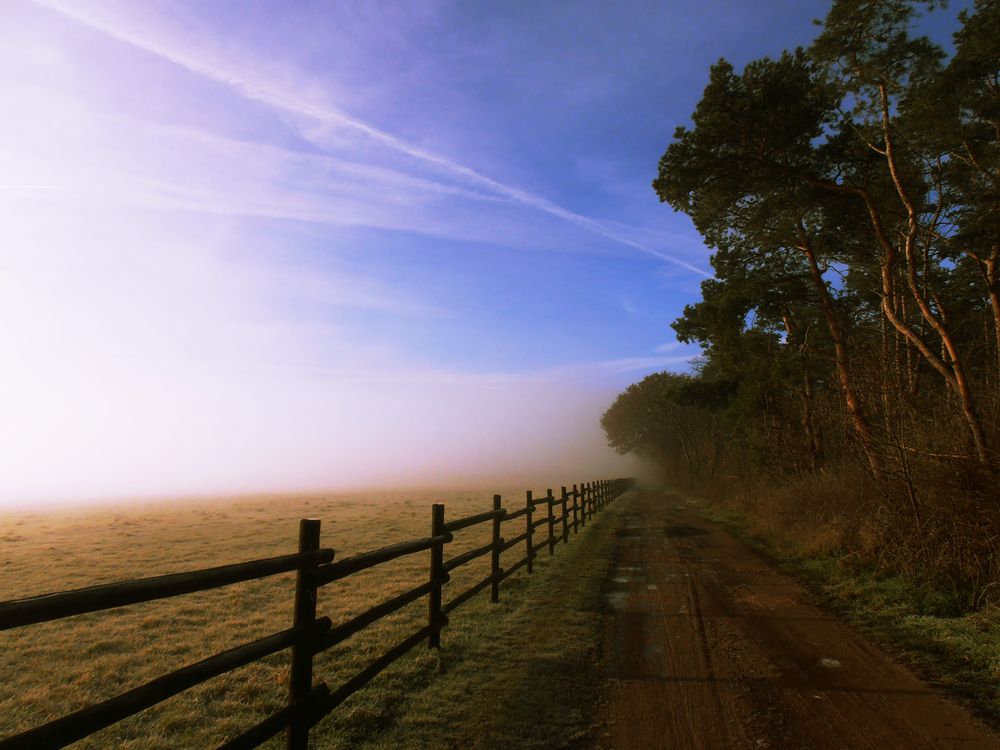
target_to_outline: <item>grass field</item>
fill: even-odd
[[[323,519],[323,546],[333,546],[338,558],[429,534],[431,502],[445,502],[449,519],[490,509],[490,493],[412,493],[246,498],[37,513],[8,513],[0,518],[2,554],[1,600],[119,580],[181,571],[294,552],[299,517]],[[592,553],[616,515],[610,511],[608,521],[593,526],[550,560],[542,554],[540,569],[527,585],[523,573],[506,582],[500,606],[491,606],[485,592],[452,614],[441,657],[420,647],[324,721],[314,734],[318,747],[399,746],[399,731],[414,738],[406,746],[447,747],[456,730],[447,703],[461,698],[478,678],[482,713],[495,719],[502,699],[495,691],[503,683],[515,694],[523,659],[550,666],[570,660],[585,677],[587,635],[599,619],[590,611],[598,607],[604,557]],[[294,576],[290,574],[190,595],[0,632],[0,737],[29,728],[223,650],[290,626]],[[287,651],[208,682],[93,736],[78,747],[169,748],[214,746],[282,706],[287,697]],[[322,588],[317,612],[339,622],[427,579],[429,554],[421,552]],[[316,677],[334,687],[426,621],[426,605],[422,599],[317,658]],[[488,555],[453,572],[443,600],[488,574]],[[488,541],[489,523],[458,532],[446,549],[447,558]],[[506,491],[504,504],[513,509],[523,503],[523,491]],[[547,587],[541,609],[524,592]],[[544,630],[551,620],[563,624],[553,634],[565,634],[548,642]],[[523,518],[504,525],[508,538],[521,532]],[[562,722],[556,724],[569,743],[575,733]],[[587,725],[568,711],[578,735]],[[506,684],[489,678],[491,671],[508,676]],[[450,691],[455,695],[433,699],[434,691]],[[498,648],[516,655],[504,663]],[[511,549],[508,560],[519,559],[524,552]],[[483,727],[476,718],[467,730]]]

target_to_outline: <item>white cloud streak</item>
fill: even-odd
[[[121,41],[167,60],[203,77],[232,89],[247,99],[261,103],[280,111],[357,132],[394,151],[416,159],[510,200],[560,219],[617,243],[685,269],[695,274],[708,278],[711,274],[688,262],[625,236],[594,219],[563,207],[543,197],[491,178],[470,167],[406,141],[360,119],[351,116],[329,105],[315,103],[303,97],[281,90],[265,81],[254,79],[245,72],[238,72],[217,61],[206,61],[192,51],[181,49],[150,34],[126,27],[114,18],[89,13],[78,4],[54,0],[33,0],[38,4]]]

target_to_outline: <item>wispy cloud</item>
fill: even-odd
[[[675,350],[683,345],[680,341],[675,340],[668,342],[664,343],[655,347],[654,351],[658,353],[666,353]]]
[[[675,356],[642,356],[570,363],[528,370],[478,372],[459,369],[405,368],[391,371],[362,373],[358,372],[342,373],[328,371],[326,375],[335,377],[339,375],[368,382],[384,382],[418,384],[482,386],[494,385],[539,384],[545,383],[554,384],[571,382],[582,383],[591,380],[606,388],[608,375],[629,375],[640,372],[649,373],[672,369],[684,369],[696,355],[679,355]]]
[[[477,189],[341,157],[208,133],[194,128],[154,123],[132,117],[94,112],[75,106],[63,93],[30,91],[36,108],[21,114],[24,124],[0,148],[0,171],[19,181],[7,185],[7,196],[43,198],[52,209],[60,201],[123,207],[175,210],[235,217],[253,217],[314,223],[339,227],[362,226],[458,239],[487,241],[497,237],[497,226],[511,209],[509,200]],[[54,140],[43,128],[30,128],[30,122],[60,120],[74,124]],[[545,245],[544,235],[525,220],[516,225],[524,242]],[[0,92],[0,106],[18,101],[10,92]]]
[[[0,184],[0,190],[21,191],[43,191],[60,190],[65,189],[64,186],[52,185],[38,185],[16,184]]]
[[[327,103],[319,103],[294,92],[285,85],[278,87],[244,67],[238,70],[221,60],[208,60],[174,40],[159,39],[154,32],[129,26],[111,13],[100,13],[63,0],[34,0],[39,4],[119,40],[158,56],[212,81],[230,88],[244,97],[285,113],[305,118],[358,133],[391,150],[417,160],[449,175],[523,205],[570,223],[613,242],[652,256],[704,277],[711,275],[692,263],[625,236],[597,220],[566,208],[544,197],[489,177],[472,168],[398,137],[376,126],[343,112]]]

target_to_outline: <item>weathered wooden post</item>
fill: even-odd
[[[432,587],[429,593],[428,602],[428,625],[432,627],[437,626],[441,621],[442,586],[441,582],[444,576],[444,569],[443,558],[444,544],[443,540],[431,546],[430,569],[430,580]],[[441,504],[432,504],[431,537],[438,537],[446,534],[444,516],[445,506]],[[440,630],[429,633],[428,648],[440,648]]]
[[[574,483],[572,492],[573,496],[573,506],[574,528],[574,534],[578,533],[581,524],[579,516],[579,494],[578,485]]]
[[[318,566],[318,561],[299,568],[296,575],[293,624],[296,627],[307,625],[315,621],[317,605],[317,587],[309,571]],[[313,670],[313,655],[309,644],[297,643],[292,648],[289,681],[289,705],[293,704],[305,697],[312,690]],[[320,549],[320,535],[321,521],[317,519],[301,519],[299,525],[299,535],[298,550],[299,554],[309,553]],[[309,725],[300,720],[291,722],[286,732],[286,750],[307,750],[309,738]]]
[[[580,525],[585,528],[587,521],[585,484],[580,482],[579,486],[580,508]]]
[[[533,572],[533,553],[532,549],[533,539],[533,503],[532,490],[526,491],[526,529],[527,571],[529,574]]]
[[[548,516],[548,544],[550,556],[554,555],[555,543],[555,521],[554,510],[555,498],[552,489],[547,489],[546,499]]]
[[[562,541],[565,545],[568,541],[568,519],[567,517],[568,495],[566,486],[561,486],[561,493],[560,498],[561,504],[562,526]]]
[[[500,558],[503,541],[501,534],[501,523],[502,519],[500,513],[502,509],[501,500],[501,495],[497,494],[493,496],[493,509],[496,514],[493,519],[492,524],[491,576],[491,602],[495,603],[499,601],[499,591],[501,570],[500,565]]]

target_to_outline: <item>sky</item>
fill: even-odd
[[[670,327],[710,274],[709,253],[686,217],[659,203],[649,183],[676,126],[688,122],[713,63],[723,56],[738,65],[809,42],[828,4],[811,0],[491,3],[441,2],[9,0],[0,3],[0,376],[0,504],[22,506],[57,500],[534,480],[557,484],[626,474],[636,467],[607,448],[597,420],[620,390],[654,371],[685,371],[698,350],[677,342]]]

